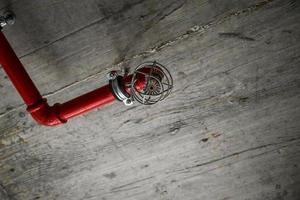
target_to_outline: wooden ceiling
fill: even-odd
[[[140,62],[156,60],[167,66],[174,77],[174,91],[164,102],[151,106],[136,105],[127,107],[117,102],[73,120],[62,126],[54,127],[44,127],[36,124],[26,112],[26,108],[2,69],[0,69],[0,199],[9,200],[132,200],[210,200],[297,199],[300,195],[300,175],[299,171],[300,155],[300,67],[300,6],[298,1],[262,0],[163,0],[42,0],[10,1],[0,0],[0,13],[8,9],[16,13],[18,19],[14,26],[5,28],[5,34],[38,87],[51,103],[66,101],[107,83],[106,74],[113,69],[134,69]]]

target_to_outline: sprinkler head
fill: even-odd
[[[162,65],[155,61],[151,62],[144,63],[140,65],[135,69],[133,74],[125,77],[121,76],[117,71],[113,71],[108,74],[108,77],[110,81],[110,85],[112,92],[117,99],[122,102],[127,106],[133,105],[134,100],[138,102],[145,105],[151,105],[163,100],[169,95],[173,87],[173,80],[171,75],[169,71]]]
[[[163,100],[169,95],[173,87],[173,80],[171,75],[167,68],[160,64],[155,61],[151,62],[144,63],[138,66],[134,71],[131,83],[131,92],[132,98],[142,104],[147,105],[151,105]],[[144,86],[141,88],[139,85],[139,79],[144,79]]]

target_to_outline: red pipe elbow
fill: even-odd
[[[20,61],[1,31],[0,32],[0,63],[20,95],[28,107],[27,110],[39,124],[47,126],[53,126],[66,123],[68,119],[74,117],[91,110],[113,102],[115,98],[111,90],[109,85],[100,88],[69,101],[62,104],[56,104],[53,106],[49,106],[46,99],[43,98]],[[142,75],[138,75],[136,87],[140,90],[145,86],[145,77]],[[127,92],[130,93],[129,89],[125,87],[126,83],[130,82],[133,76],[131,75],[124,78],[124,86]],[[143,69],[146,74],[148,69]]]
[[[49,106],[46,99],[43,99],[42,101],[34,105],[30,106],[28,106],[27,110],[38,123],[42,125],[49,126],[53,126],[65,123],[68,121],[66,120],[64,120],[59,117],[59,104],[55,104],[54,106]]]
[[[115,100],[115,99],[108,85],[81,96],[63,104],[56,104],[53,106],[49,106],[46,99],[43,98],[20,61],[2,32],[0,30],[0,63],[8,76],[28,107],[27,110],[38,123],[42,125],[48,126],[52,126],[61,124],[66,123],[69,118],[73,117],[88,111],[94,108],[102,106],[111,102]]]

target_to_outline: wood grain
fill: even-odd
[[[299,198],[300,124],[300,79],[299,61],[300,44],[299,5],[291,2],[278,0],[252,6],[214,19],[203,26],[201,21],[191,30],[187,28],[174,38],[169,36],[167,42],[150,52],[137,51],[139,55],[128,60],[132,67],[145,60],[157,60],[168,66],[174,77],[175,87],[171,96],[163,102],[149,107],[137,105],[127,108],[118,102],[73,120],[64,126],[49,128],[39,126],[27,115],[23,115],[24,107],[16,108],[0,117],[0,184],[11,199],[75,200],[142,199],[172,200],[229,199],[295,199]],[[56,92],[49,95],[50,102],[65,100],[104,83],[103,79],[107,69]],[[179,23],[171,26],[169,32],[185,27]],[[219,5],[221,1],[209,1],[211,9],[218,10],[214,5]],[[38,74],[44,73],[42,68],[38,68]],[[67,86],[65,82],[59,86]],[[37,62],[32,58],[31,62]]]
[[[91,75],[111,68],[127,68],[131,66],[130,60],[135,55],[171,40],[182,34],[195,25],[204,25],[227,13],[242,9],[256,2],[255,0],[231,1],[220,4],[214,1],[174,0],[161,1],[157,0],[146,1],[142,0],[129,1],[109,0],[105,1],[93,0],[84,1],[76,0],[53,0],[45,2],[37,0],[31,0],[26,3],[18,0],[9,7],[15,12],[19,19],[14,26],[5,29],[5,33],[21,60],[43,94],[48,94],[60,90],[68,85],[74,84]],[[5,75],[3,71],[0,71],[2,89],[0,94],[3,98],[0,103],[0,113],[4,113],[23,104],[8,80],[4,79]]]

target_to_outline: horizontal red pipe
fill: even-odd
[[[60,105],[60,115],[63,120],[67,120],[68,119],[74,117],[91,110],[95,108],[97,108],[112,102],[116,99],[115,98],[110,89],[110,87],[111,86],[107,85],[98,89],[76,98]]]
[[[102,106],[112,102],[116,99],[110,89],[109,85],[100,88],[69,101],[62,104],[58,104],[58,103],[53,106],[49,106],[46,99],[42,97],[20,61],[2,32],[0,30],[0,63],[15,87],[21,96],[28,107],[27,109],[31,114],[34,119],[39,123],[43,125],[50,126],[58,125],[64,123],[69,119],[91,110]],[[145,82],[144,77],[140,77],[138,81],[138,87],[142,88]],[[127,76],[129,77],[125,77],[124,82],[129,82],[132,76]]]

